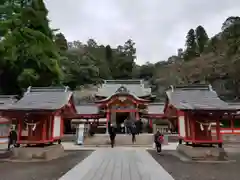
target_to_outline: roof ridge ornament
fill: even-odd
[[[116,93],[129,93],[129,91],[125,86],[121,85],[117,90]]]

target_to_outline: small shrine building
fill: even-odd
[[[193,144],[217,144],[221,147],[223,142],[221,133],[220,132],[220,122],[224,117],[228,119],[234,115],[237,111],[236,107],[231,106],[227,103],[220,99],[216,92],[212,88],[210,85],[190,85],[186,86],[172,86],[166,91],[167,97],[165,105],[164,113],[167,118],[178,128],[179,138],[179,142],[182,143],[182,141]],[[212,123],[216,123],[216,134],[212,133],[212,129],[211,127]]]
[[[11,123],[15,125],[18,135],[17,144],[45,144],[52,143],[56,141],[61,142],[61,137],[63,136],[64,128],[64,121],[65,117],[71,116],[76,113],[75,106],[73,102],[73,93],[66,87],[61,87],[37,88],[29,87],[28,89],[20,100],[14,103],[1,106],[0,107],[1,116],[11,120]]]

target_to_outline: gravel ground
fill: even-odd
[[[68,171],[92,153],[92,151],[84,150],[80,151],[65,151],[66,155],[60,158],[46,162],[6,162],[0,161],[0,180],[18,180],[16,179],[23,180],[57,180]]]
[[[180,160],[176,157],[170,154],[170,152],[163,152],[163,154],[162,155],[158,155],[154,150],[150,150],[148,151],[152,156],[168,173],[172,175],[172,177],[176,180],[239,180],[240,178],[240,174],[239,170],[240,164],[240,154],[228,154],[231,159],[235,159],[236,161],[237,162],[229,163],[216,163],[214,164],[206,163],[184,162]]]

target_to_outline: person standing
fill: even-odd
[[[111,145],[112,149],[113,148],[115,144],[116,130],[114,126],[112,125],[114,124],[110,124],[109,129],[109,133]]]
[[[164,138],[163,133],[162,135],[158,129],[154,136],[154,140],[157,152],[158,153],[160,153],[162,150],[162,144],[164,140]]]
[[[132,141],[133,145],[136,141],[136,134],[137,128],[136,130],[136,125],[133,123],[131,127]]]
[[[8,150],[10,150],[10,146],[12,145],[16,146],[17,138],[17,132],[13,129],[15,128],[11,127],[8,138]]]

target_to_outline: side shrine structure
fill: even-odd
[[[237,111],[236,107],[232,106],[225,102],[221,100],[217,94],[210,85],[189,85],[187,86],[172,86],[166,91],[167,99],[165,105],[164,113],[167,118],[178,128],[179,140],[180,145],[184,140],[187,144],[191,143],[192,145],[201,144],[218,144],[221,148],[223,140],[220,131],[220,123],[223,118],[231,120],[231,118]],[[212,124],[216,124],[216,131],[213,135],[212,130]]]
[[[76,114],[76,110],[73,101],[73,94],[67,87],[51,88],[37,88],[29,87],[28,89],[20,100],[13,103],[0,106],[1,117],[9,119],[13,125],[15,125],[18,135],[17,144],[25,144],[29,145],[34,144],[45,144],[52,143],[56,141],[60,143],[63,135],[64,125],[64,118]]]

